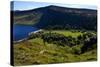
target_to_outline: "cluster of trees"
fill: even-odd
[[[65,24],[63,25],[52,25],[54,26],[50,25],[49,25],[43,29],[50,30],[61,30],[64,29],[62,30],[66,29],[64,30],[76,29],[85,29],[77,25],[73,25],[73,26],[69,24]]]
[[[45,34],[41,37],[43,40],[45,44],[45,42],[52,43],[64,46],[67,42],[68,44],[68,40],[67,37],[66,37],[63,35],[56,33],[47,33]]]
[[[29,39],[40,37],[42,40],[43,38],[43,42],[45,46],[47,41],[47,43],[49,43],[58,44],[56,45],[65,46],[69,46],[69,47],[74,49],[76,51],[73,53],[78,54],[83,53],[90,50],[98,48],[97,47],[97,38],[96,34],[95,34],[88,32],[84,32],[83,34],[76,37],[68,36],[64,36],[63,34],[48,32],[50,33],[37,32],[39,33],[35,33],[31,35],[30,35]],[[77,46],[81,46],[78,48],[77,50]]]
[[[39,32],[35,33],[33,32],[34,33],[30,33],[28,39],[31,39],[41,37],[43,34],[43,32]]]
[[[93,35],[89,33],[83,35],[84,37],[84,44],[81,48],[82,53],[83,53],[90,50],[98,48],[97,47],[97,36],[95,35]]]

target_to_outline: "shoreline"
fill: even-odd
[[[12,42],[14,43],[18,43],[23,41],[28,40],[28,37],[15,41]],[[29,36],[34,33],[37,33],[44,30],[40,29],[39,30],[33,31],[29,33],[28,32],[28,36]]]

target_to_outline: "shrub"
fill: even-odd
[[[79,45],[75,45],[77,46],[73,46],[72,49],[72,53],[76,54],[80,54],[81,52],[81,48],[80,50],[81,46]]]

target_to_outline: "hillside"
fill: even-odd
[[[62,7],[51,5],[49,6],[43,7],[31,10],[21,11],[16,11],[12,12],[14,11],[11,12],[14,17],[13,19],[15,24],[28,24],[33,25],[39,28],[45,28],[49,27],[50,29],[50,27],[61,26],[65,28],[68,27],[72,28],[83,29],[96,30],[97,20],[97,12],[96,10],[86,9],[69,8]]]
[[[71,31],[70,29],[69,31],[63,30],[53,30],[51,31],[53,32],[49,33],[50,32],[45,30],[40,33],[36,33],[31,35],[30,37],[29,35],[29,39],[18,43],[14,43],[13,46],[14,44],[13,50],[14,48],[14,65],[29,65],[33,64],[31,65],[40,64],[48,64],[61,63],[78,62],[92,61],[96,61],[97,59],[97,48],[96,35],[95,33],[90,31],[89,33],[89,31],[82,33],[84,32],[80,32],[76,30],[77,31],[73,30]],[[81,35],[81,39],[80,37]],[[27,61],[29,62],[26,62]]]

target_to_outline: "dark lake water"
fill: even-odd
[[[30,32],[38,30],[38,29],[28,25],[13,25],[13,41],[15,41],[28,37],[28,35]]]

